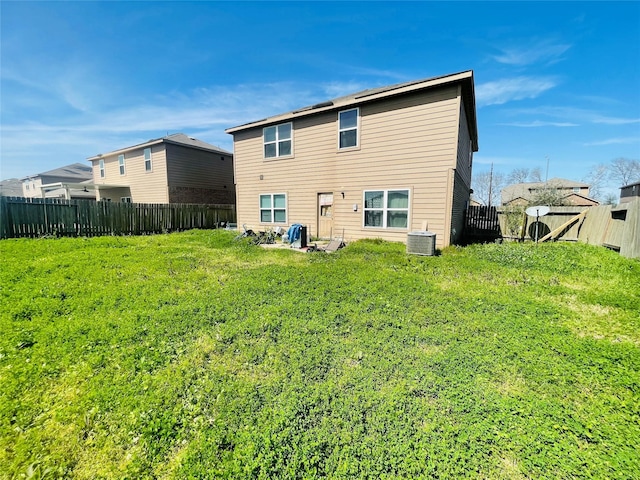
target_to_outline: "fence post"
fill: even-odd
[[[8,198],[3,196],[0,199],[0,238],[8,238],[9,226],[9,217]]]

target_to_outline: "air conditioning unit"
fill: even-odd
[[[435,233],[424,231],[417,231],[408,233],[406,250],[408,254],[424,255],[429,256],[435,255],[435,251],[436,237]]]

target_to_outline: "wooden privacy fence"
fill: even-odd
[[[466,211],[465,216],[465,222],[464,235],[466,242],[471,243],[481,241],[493,241],[501,236],[499,217],[496,207],[482,206],[469,206]]]
[[[621,255],[632,258],[640,258],[640,198],[615,206],[608,205],[593,207],[567,206],[557,207],[551,207],[549,214],[539,218],[527,216],[523,207],[517,208],[499,207],[497,211],[501,237],[506,239],[529,240],[535,240],[536,231],[539,241],[555,240],[570,241],[576,241],[603,246],[619,251]]]
[[[619,251],[621,255],[631,258],[640,258],[640,197],[629,202],[615,206],[601,206],[589,208],[577,240],[590,244],[601,245]]]
[[[0,238],[36,237],[48,235],[64,236],[138,235],[192,229],[207,229],[216,228],[225,222],[235,222],[235,205],[154,204],[147,204],[104,202],[100,201],[7,197],[0,197]]]

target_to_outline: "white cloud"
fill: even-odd
[[[524,46],[512,46],[504,48],[500,48],[501,53],[497,55],[493,55],[491,58],[500,63],[516,66],[523,66],[541,62],[546,63],[554,63],[560,60],[563,54],[572,47],[570,44],[562,44],[554,43],[549,40],[543,40]]]
[[[620,137],[618,138],[612,138],[604,140],[592,142],[584,143],[583,146],[604,146],[608,145],[629,144],[640,143],[640,137]]]
[[[631,118],[613,117],[596,114],[595,113],[591,115],[590,119],[593,123],[613,125],[622,125],[629,124],[640,123],[640,119],[636,118]]]
[[[480,84],[476,86],[476,101],[479,106],[497,105],[516,100],[521,100],[529,98],[535,98],[544,92],[555,87],[558,83],[554,78],[548,77],[536,77],[522,76],[520,77],[508,78]]]
[[[343,96],[361,91],[371,87],[371,85],[366,85],[360,82],[351,81],[353,82],[331,82],[323,85],[322,89],[326,94],[327,100]]]
[[[113,99],[121,99],[122,93],[117,83],[110,81],[96,72],[100,69],[91,61],[80,63],[69,60],[53,65],[49,64],[46,69],[40,69],[39,63],[34,61],[20,63],[2,71],[1,78],[3,86],[9,86],[11,93],[10,98],[3,98],[3,104],[19,107],[24,103],[29,104],[35,98],[47,104],[42,106],[42,111],[52,110],[58,111],[70,109],[80,112],[89,112],[107,104],[113,103]]]
[[[232,136],[223,132],[227,128],[278,114],[328,99],[327,93],[356,86],[352,84],[299,84],[284,81],[283,83],[237,85],[229,88],[216,86],[198,89],[185,93],[170,93],[144,98],[136,102],[130,100],[123,106],[112,108],[85,100],[94,87],[82,88],[82,82],[77,85],[78,92],[73,92],[74,103],[80,107],[66,116],[42,117],[37,121],[13,120],[4,115],[1,133],[2,176],[22,176],[77,161],[82,161],[88,157],[163,136],[169,133],[183,132],[228,150],[233,150]],[[50,93],[66,103],[70,101],[71,89],[52,85]],[[20,98],[14,97],[12,107],[16,110],[28,97],[28,91]],[[48,162],[40,167],[33,166],[37,162]],[[46,158],[41,157],[43,150],[47,152]]]
[[[347,71],[360,76],[371,77],[389,78],[399,82],[407,80],[406,74],[390,70],[383,70],[371,68],[355,66],[351,65],[342,65],[340,68]],[[346,93],[352,93],[356,91],[354,91]],[[369,84],[368,87],[372,87]]]
[[[498,125],[528,128],[545,127],[549,126],[554,127],[576,127],[580,125],[576,123],[566,122],[552,122],[535,120],[530,122],[522,122],[502,123]]]
[[[535,108],[513,110],[511,113],[517,115],[540,115],[572,122],[614,125],[622,125],[640,123],[640,118],[619,117],[604,115],[594,111],[586,109],[571,107],[542,106]]]

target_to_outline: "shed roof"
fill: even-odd
[[[478,143],[473,71],[469,71],[417,80],[381,87],[369,89],[340,97],[334,99],[273,116],[226,129],[226,133],[233,134],[245,130],[258,127],[262,127],[293,119],[335,110],[340,110],[397,96],[406,95],[426,90],[433,89],[449,85],[461,85],[463,99],[471,133],[474,151],[478,151]]]
[[[212,145],[196,138],[188,136],[183,133],[176,133],[159,138],[149,140],[140,144],[126,147],[103,154],[99,154],[88,158],[89,161],[96,160],[110,155],[119,154],[136,149],[143,148],[162,143],[166,143],[189,147],[201,150],[204,150],[227,155],[232,155],[232,153],[217,146]]]

